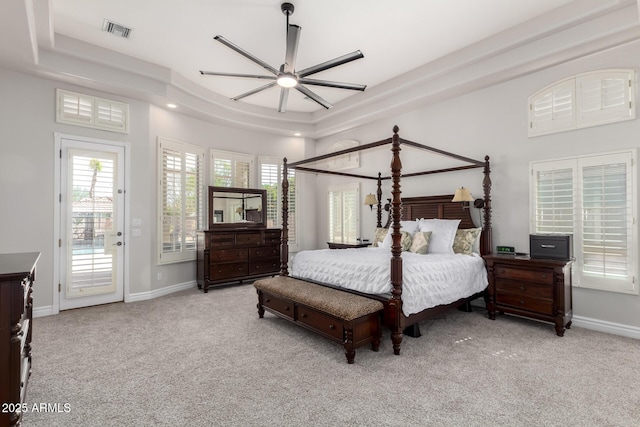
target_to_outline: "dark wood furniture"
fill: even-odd
[[[210,286],[222,285],[237,281],[241,283],[245,280],[278,274],[280,267],[280,229],[258,229],[226,228],[219,230],[197,231],[197,285],[207,293]]]
[[[432,218],[450,219],[457,218],[468,218],[468,223],[473,224],[470,214],[470,209],[463,209],[460,203],[451,203],[452,195],[446,196],[447,200],[440,196],[431,202],[425,198],[409,210],[408,205],[401,196],[401,178],[405,179],[433,174],[481,168],[484,176],[482,183],[484,195],[480,203],[483,221],[480,247],[481,255],[490,254],[492,249],[491,222],[491,185],[489,156],[485,156],[483,162],[400,138],[398,126],[394,126],[391,138],[290,163],[283,159],[283,180],[282,184],[283,206],[283,222],[281,252],[282,267],[280,273],[284,276],[288,275],[288,170],[337,175],[360,179],[376,179],[378,187],[377,191],[378,227],[381,227],[382,205],[382,181],[390,180],[392,197],[389,207],[390,211],[392,236],[390,271],[392,290],[391,295],[368,296],[378,298],[384,303],[384,324],[390,328],[394,354],[399,355],[405,329],[444,311],[467,303],[479,295],[473,295],[448,304],[430,308],[418,313],[407,316],[402,312],[402,274],[403,266],[401,242],[401,219]],[[312,166],[323,160],[359,151],[372,149],[386,145],[391,145],[391,155],[390,174],[384,177],[379,173],[374,176],[322,169]],[[432,170],[413,172],[403,171],[400,155],[402,149],[414,149],[420,153],[430,152],[453,159],[463,165]],[[418,216],[423,212],[436,212],[438,215]],[[345,293],[350,290],[342,289]]]
[[[331,242],[327,242],[328,248],[331,249],[339,249],[358,248],[367,247],[371,245],[371,243],[347,243]]]
[[[3,406],[0,412],[0,427],[20,425],[22,412],[21,405],[25,403],[25,399],[28,380],[31,373],[32,312],[33,308],[32,283],[35,279],[35,269],[40,253],[16,253],[14,254],[0,254],[0,402]]]
[[[501,313],[510,313],[530,318],[554,323],[557,335],[562,337],[566,329],[570,328],[572,320],[572,288],[571,275],[572,261],[566,261],[530,258],[525,256],[501,255],[489,255],[484,257],[487,265],[489,285],[489,300],[487,306],[489,317],[494,321],[497,311]]]
[[[384,306],[381,302],[351,294],[346,294],[338,290],[285,276],[258,280],[254,282],[258,295],[258,317],[263,318],[265,310],[314,332],[333,341],[343,344],[348,364],[353,364],[357,348],[369,343],[373,351],[378,351],[381,337],[381,314]]]
[[[280,249],[281,231],[276,228],[267,228],[266,207],[266,190],[242,188],[209,186],[208,191],[209,229],[197,231],[197,285],[207,293],[210,286],[218,286],[278,274],[280,267]]]

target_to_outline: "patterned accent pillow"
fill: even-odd
[[[374,233],[373,244],[372,242],[372,247],[377,247],[382,243],[388,232],[388,229],[384,228],[376,228]]]
[[[412,242],[412,238],[411,234],[406,231],[401,231],[401,251],[408,251],[411,246]],[[391,228],[390,231],[385,238],[378,246],[385,249],[391,249],[392,243],[393,242],[392,237]]]
[[[473,245],[477,238],[480,234],[482,228],[472,228],[468,229],[458,229],[455,236],[453,245],[453,249],[454,253],[458,254],[462,254],[471,255],[472,251]]]
[[[426,232],[416,232],[413,236],[412,243],[408,251],[415,253],[420,254],[426,254],[428,249],[429,244],[432,232],[428,231]]]

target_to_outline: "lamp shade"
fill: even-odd
[[[450,201],[455,202],[467,202],[474,201],[474,200],[469,190],[463,187],[459,187],[461,188],[456,189],[453,199]]]
[[[236,213],[241,214],[242,214],[243,210],[242,207],[237,207],[235,211]]]
[[[377,199],[375,195],[373,194],[369,194],[365,196],[364,205],[368,205],[371,206],[377,203]]]

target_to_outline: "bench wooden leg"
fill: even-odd
[[[258,302],[257,306],[259,318],[263,318],[264,316],[265,311],[263,305],[263,295],[261,291],[259,290],[257,290],[258,298]]]
[[[344,343],[345,353],[347,360],[348,364],[353,364],[356,352],[354,347],[353,338],[353,329],[345,329],[345,339]]]

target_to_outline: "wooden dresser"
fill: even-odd
[[[488,311],[490,319],[495,319],[496,312],[513,314],[554,323],[557,336],[563,336],[566,328],[570,328],[572,317],[572,289],[571,274],[572,262],[568,261],[544,259],[536,259],[520,256],[498,255],[488,255],[484,257],[487,265],[489,286],[489,296]]]
[[[197,232],[197,287],[207,293],[210,286],[220,285],[228,283],[278,274],[280,270],[280,242],[281,234],[280,229],[256,228],[225,228]]]
[[[35,267],[40,255],[39,253],[17,253],[15,254],[0,254],[0,402],[3,406],[0,412],[0,427],[19,425],[21,421],[21,406],[25,401],[27,384],[31,371],[32,307],[33,309],[32,283],[35,279]]]

